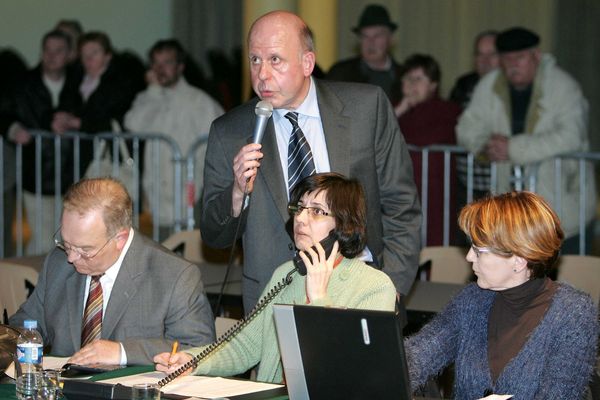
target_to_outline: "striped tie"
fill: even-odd
[[[288,112],[285,116],[290,122],[293,128],[288,147],[288,187],[290,194],[297,182],[310,175],[314,174],[316,171],[310,146],[298,124],[298,113],[294,112]]]
[[[100,280],[101,275],[96,276],[92,276],[90,282],[89,293],[86,304],[83,320],[83,326],[81,340],[81,347],[83,347],[94,340],[100,338],[102,321],[103,307],[103,295]]]

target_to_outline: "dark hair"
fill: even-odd
[[[57,24],[55,28],[55,29],[60,30],[64,28],[70,29],[76,33],[79,37],[83,32],[83,29],[81,24],[78,20],[72,19],[61,19]]]
[[[43,37],[42,42],[42,46],[44,46],[49,39],[57,39],[62,40],[67,44],[67,48],[70,50],[72,49],[73,45],[71,37],[66,33],[60,30],[53,30],[51,31],[46,33]]]
[[[426,76],[433,82],[440,83],[441,77],[441,73],[439,65],[435,59],[429,55],[423,54],[413,54],[406,59],[403,64],[402,75],[403,76],[409,72],[416,69],[421,68]]]
[[[176,54],[176,59],[178,64],[185,64],[186,58],[186,53],[178,40],[174,39],[164,39],[156,42],[151,48],[148,53],[148,57],[150,62],[152,62],[152,59],[155,53],[168,50],[173,50]]]
[[[79,41],[79,51],[87,42],[95,42],[99,44],[103,49],[105,53],[109,54],[113,54],[114,52],[112,47],[111,42],[107,34],[97,31],[94,31],[83,34],[80,38]]]
[[[366,203],[362,185],[355,179],[347,178],[340,174],[331,172],[315,174],[305,178],[294,187],[290,200],[290,204],[297,204],[305,193],[318,193],[324,190],[326,201],[334,217],[336,226],[334,232],[337,238],[341,254],[347,258],[354,258],[362,252],[366,243]]]

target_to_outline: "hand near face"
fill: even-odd
[[[508,150],[509,138],[503,135],[497,134],[492,134],[492,135],[486,146],[486,151],[488,158],[492,161],[506,161],[509,159],[508,154]]]
[[[168,373],[172,373],[188,362],[193,358],[190,354],[183,352],[177,352],[172,357],[170,352],[165,352],[154,356],[153,361],[154,361],[156,370]],[[187,375],[191,373],[192,369],[189,369],[181,375]]]
[[[411,108],[414,106],[414,101],[409,96],[405,96],[399,104],[395,106],[394,110],[396,117],[399,117],[405,113]]]
[[[116,365],[120,363],[121,355],[121,345],[117,342],[100,339],[92,342],[82,348],[71,357],[67,362],[70,363],[82,365],[93,364],[105,364]]]
[[[251,193],[253,189],[253,184],[257,174],[263,154],[260,150],[262,146],[258,144],[251,143],[242,147],[234,159],[233,168],[235,182],[232,191],[232,215],[235,217],[239,216],[241,209],[244,192]]]
[[[326,258],[324,250],[320,243],[316,244],[317,251],[316,253],[312,247],[299,253],[307,268],[306,290],[308,299],[312,302],[326,297],[328,284],[333,271],[334,264],[338,254],[339,243],[335,241],[330,257]],[[315,262],[313,264],[306,255],[307,252]]]

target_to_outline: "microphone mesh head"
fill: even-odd
[[[268,118],[271,117],[273,110],[272,104],[268,102],[263,100],[263,101],[258,102],[255,108],[255,114],[258,116],[263,116]]]

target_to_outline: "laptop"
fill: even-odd
[[[402,329],[400,319],[392,312],[297,305],[274,304],[274,316],[287,387],[290,400],[321,399],[382,399],[411,400],[410,384],[402,339]]]

